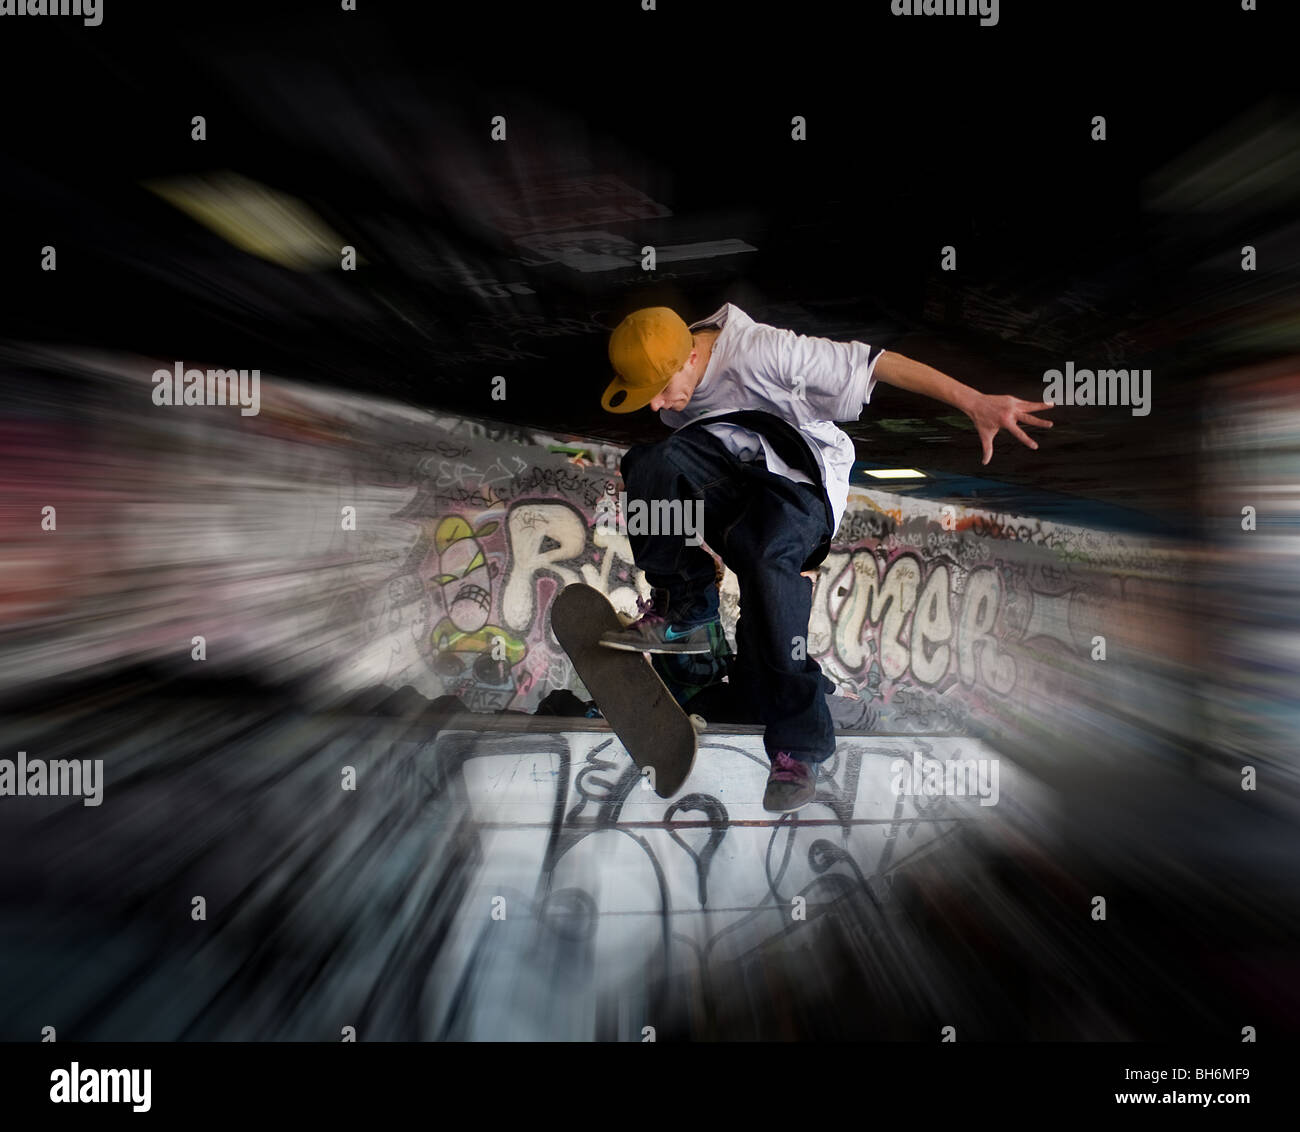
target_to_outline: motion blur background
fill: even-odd
[[[105,800],[0,797],[0,1039],[220,1039],[431,1039],[709,1038],[882,1038],[988,1040],[1294,1037],[1300,1029],[1297,887],[1300,449],[1300,105],[1271,81],[1269,15],[1170,6],[1140,29],[1120,4],[1004,14],[998,27],[811,4],[772,23],[744,4],[693,5],[697,17],[602,4],[424,17],[300,4],[180,13],[108,2],[98,29],[71,19],[5,19],[4,302],[0,309],[1,759],[104,759]],[[597,723],[536,714],[554,691],[583,692],[547,624],[550,598],[567,581],[596,583],[625,611],[645,589],[624,542],[592,527],[626,446],[668,434],[651,414],[602,414],[608,333],[629,310],[659,304],[700,319],[728,302],[780,328],[901,351],[982,390],[1040,400],[1049,368],[1150,368],[1152,408],[1058,407],[1036,453],[1001,435],[987,469],[970,423],[947,407],[881,385],[850,432],[859,458],[850,508],[817,582],[809,644],[853,712],[819,804],[777,822],[757,808],[765,768],[753,728],[710,734],[684,799],[656,801]],[[985,809],[891,797],[889,765],[913,752],[1000,760],[1004,803]],[[260,410],[153,404],[151,374],[175,367],[260,370]],[[882,483],[868,473],[900,466],[925,478]],[[723,600],[729,632],[738,611],[730,575]]]

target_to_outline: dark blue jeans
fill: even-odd
[[[793,482],[768,470],[763,463],[748,464],[737,459],[712,435],[697,427],[683,429],[660,443],[631,447],[620,464],[630,507],[634,500],[702,500],[703,538],[738,578],[742,611],[736,628],[737,650],[729,679],[757,719],[763,720],[768,755],[782,749],[807,762],[822,762],[834,752],[834,726],[825,700],[826,682],[816,661],[809,656],[807,639],[813,584],[800,574],[809,558],[831,538],[822,488]],[[693,622],[718,616],[715,562],[703,549],[689,545],[684,534],[629,535],[632,554],[651,586],[668,591],[670,620]]]

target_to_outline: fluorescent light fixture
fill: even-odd
[[[304,271],[338,268],[343,240],[314,211],[297,199],[229,170],[200,175],[180,176],[144,182],[144,187],[243,251],[293,270]]]
[[[866,475],[879,479],[887,479],[891,480],[927,478],[925,473],[915,469],[901,468],[899,469],[864,469]]]

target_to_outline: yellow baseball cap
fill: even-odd
[[[675,373],[685,364],[693,348],[693,336],[682,318],[668,307],[651,307],[638,310],[627,316],[612,333],[609,344],[609,358],[617,375],[604,392],[601,408],[615,414],[633,412],[645,406],[664,389]]]

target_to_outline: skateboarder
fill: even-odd
[[[764,744],[771,766],[763,806],[772,813],[797,810],[815,798],[817,767],[834,752],[834,729],[824,693],[833,689],[806,648],[813,583],[802,575],[823,561],[846,507],[854,449],[851,439],[832,422],[857,419],[878,381],[936,398],[972,418],[988,464],[994,436],[1004,428],[1033,450],[1038,446],[1019,426],[1051,427],[1051,422],[1031,414],[1053,406],[979,392],[928,366],[864,344],[810,337],[757,322],[731,303],[689,327],[671,308],[651,307],[632,312],[612,333],[608,351],[616,376],[601,399],[604,410],[622,414],[649,406],[675,433],[665,441],[630,448],[620,464],[629,508],[664,519],[702,513],[702,533],[661,521],[650,532],[628,525],[630,548],[652,591],[635,623],[601,638],[605,646],[654,653],[707,653],[721,634],[714,561],[699,544],[699,535],[738,577],[741,605],[729,678],[765,727]]]

